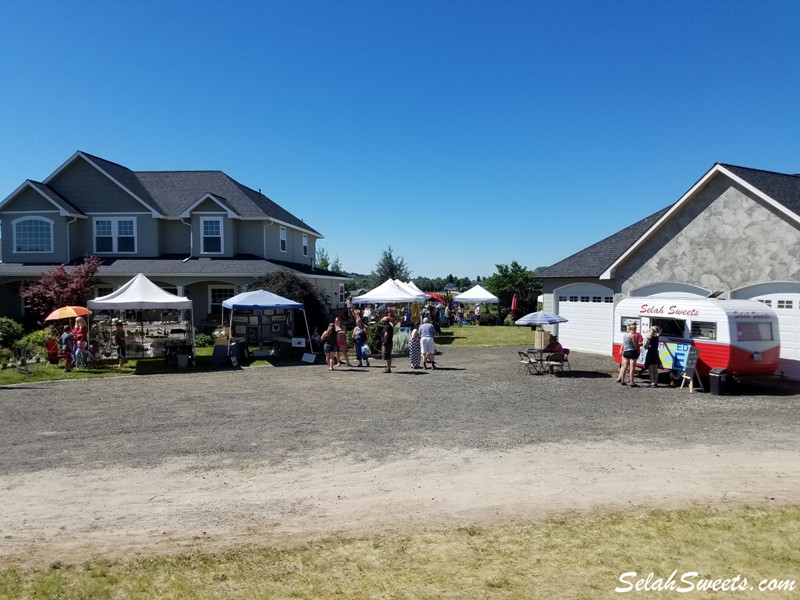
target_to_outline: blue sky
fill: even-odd
[[[350,271],[369,273],[389,245],[416,276],[487,276],[514,260],[530,268],[552,264],[677,200],[716,162],[800,174],[800,4],[797,0],[666,2],[622,1],[366,1],[144,2],[3,2],[0,9],[0,196],[5,198],[27,178],[41,181],[79,149],[138,170],[220,170],[270,197],[326,236],[320,243]]]

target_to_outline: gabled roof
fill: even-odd
[[[632,240],[636,240],[642,235],[668,211],[669,206],[616,233],[588,247],[537,273],[538,278],[556,278],[599,277],[606,269],[611,264],[631,246]]]
[[[228,212],[231,218],[261,220],[265,219],[303,231],[317,237],[323,237],[320,233],[261,193],[239,183],[221,171],[134,171],[124,166],[79,150],[46,179],[39,190],[48,190],[51,195],[58,195],[47,185],[77,159],[81,159],[93,166],[144,206],[156,217],[169,218],[185,218],[186,214],[203,199],[210,197]],[[73,207],[74,214],[82,214]],[[70,204],[62,198],[63,203]]]
[[[721,175],[729,178],[742,186],[779,212],[800,224],[800,175],[790,175],[717,163],[674,204],[579,252],[542,271],[538,276],[544,278],[597,277],[604,280],[614,277],[617,267],[621,264],[664,225],[712,179]]]
[[[64,216],[86,218],[84,214],[56,192],[42,183],[29,180],[27,180],[0,203],[1,207],[24,190],[26,188],[31,188],[56,207],[59,211],[60,216]]]

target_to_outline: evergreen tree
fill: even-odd
[[[376,287],[390,278],[408,282],[410,278],[410,273],[403,258],[394,256],[391,246],[388,249],[383,251],[381,258],[375,268],[370,277],[371,281],[371,287]]]

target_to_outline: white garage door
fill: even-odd
[[[559,340],[565,348],[608,355],[612,354],[613,332],[613,291],[606,287],[594,284],[574,284],[556,291],[554,295],[556,312],[569,321],[558,325]]]
[[[771,307],[779,317],[779,325],[781,348],[781,358],[777,373],[782,372],[787,377],[800,380],[800,284],[786,283],[775,283],[773,284],[764,284],[736,292],[735,297],[753,299],[763,302]]]

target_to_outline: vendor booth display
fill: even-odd
[[[141,273],[110,294],[88,301],[88,307],[95,311],[95,323],[92,329],[92,338],[98,342],[103,356],[111,356],[113,352],[114,327],[109,314],[98,318],[98,313],[105,311],[122,313],[128,341],[127,346],[131,356],[150,357],[164,356],[172,365],[185,366],[194,356],[194,340],[191,315],[192,300],[164,291]]]
[[[232,345],[244,343],[258,347],[260,351],[274,353],[282,347],[304,349],[311,349],[311,340],[305,310],[303,304],[264,290],[257,290],[241,293],[222,302],[222,308],[230,311],[227,345],[228,356],[239,354],[238,349],[234,354]],[[302,310],[306,333],[306,337],[294,337],[294,310]]]

